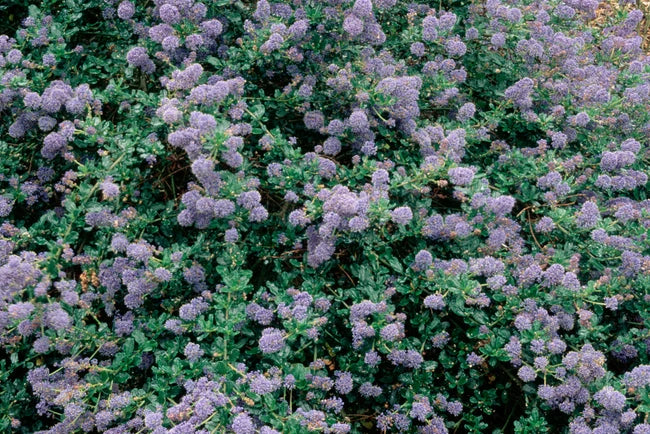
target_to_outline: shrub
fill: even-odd
[[[421,4],[392,0],[241,2],[235,0],[128,2],[70,0],[29,7],[13,1],[0,43],[0,354],[0,429],[17,432],[289,433],[308,432],[649,432],[650,283],[648,174],[650,127],[650,62],[637,29],[644,15],[627,4],[604,17],[595,1],[556,0]]]

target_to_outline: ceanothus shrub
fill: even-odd
[[[34,4],[6,3],[7,17],[0,28],[0,100],[0,430],[4,432],[209,433],[515,432],[650,433],[650,276],[648,175],[650,128],[650,61],[644,43],[643,12],[628,3],[602,5],[590,0],[490,0],[483,2],[414,3],[394,0],[170,1],[143,2],[90,0]]]

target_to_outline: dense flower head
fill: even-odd
[[[262,331],[262,336],[259,341],[259,346],[260,350],[264,353],[274,353],[279,351],[284,348],[285,344],[285,338],[281,330],[276,329],[272,328],[267,328]]]
[[[133,47],[127,54],[126,59],[129,64],[135,67],[139,68],[145,73],[151,73],[155,70],[155,66],[153,62],[146,51],[144,47]]]
[[[412,210],[408,207],[399,207],[391,211],[391,220],[397,224],[404,225],[410,222],[413,217]]]
[[[625,405],[626,398],[623,394],[617,391],[611,386],[606,386],[594,395],[594,399],[607,410],[621,411]]]
[[[598,207],[595,203],[591,201],[586,201],[582,206],[579,213],[577,213],[576,221],[576,225],[581,228],[590,228],[595,227],[600,217],[600,213]]]
[[[117,10],[117,14],[120,19],[127,20],[131,18],[132,18],[135,13],[135,7],[133,3],[129,1],[122,1],[118,6]]]
[[[448,171],[448,174],[452,183],[461,186],[465,186],[470,185],[475,175],[475,171],[472,168],[458,167],[457,168],[453,168]]]

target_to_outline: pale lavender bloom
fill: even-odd
[[[451,401],[447,403],[446,409],[450,414],[454,416],[458,416],[462,413],[463,409],[463,406],[461,402],[457,401]]]
[[[512,360],[521,358],[522,346],[520,341],[516,336],[511,336],[509,341],[504,347],[505,351],[506,351]]]
[[[476,106],[472,103],[467,103],[460,107],[456,116],[456,119],[460,122],[465,122],[474,117],[476,110]]]
[[[590,118],[589,115],[585,112],[581,112],[572,117],[571,119],[575,125],[583,127],[588,126],[586,125],[590,122]]]
[[[514,324],[517,329],[521,331],[526,330],[528,330],[532,328],[532,321],[530,317],[530,315],[523,313],[518,315],[517,315],[515,319]]]
[[[225,231],[224,238],[225,241],[231,243],[235,243],[239,238],[239,234],[236,228],[230,228]]]
[[[424,306],[431,309],[436,310],[442,310],[445,306],[445,304],[443,296],[439,294],[434,294],[427,296],[424,300]]]
[[[361,148],[361,151],[363,155],[371,156],[376,155],[377,151],[377,148],[374,142],[370,141],[366,141]]]
[[[515,199],[510,196],[501,196],[494,198],[489,198],[487,202],[487,208],[499,217],[503,217],[511,212],[515,204]]]
[[[56,57],[51,53],[47,53],[43,55],[42,60],[44,66],[52,66],[56,65]]]
[[[562,354],[566,349],[566,343],[562,340],[559,338],[553,338],[555,339],[551,339],[548,343],[548,349],[551,353],[552,354]]]
[[[193,88],[199,80],[203,72],[203,67],[197,63],[193,63],[185,68],[184,70],[177,69],[172,72],[172,79],[168,81],[165,85],[168,90],[185,90]]]
[[[412,350],[394,350],[386,357],[396,366],[403,366],[407,368],[415,369],[419,367],[424,361],[423,357],[418,351]]]
[[[170,319],[166,321],[164,325],[165,329],[170,331],[175,334],[179,335],[183,333],[184,329],[183,330],[181,321],[173,319]]]
[[[191,300],[190,302],[183,305],[179,308],[179,317],[184,320],[189,321],[193,321],[201,314],[207,310],[208,304],[204,301],[202,297],[198,297]]]
[[[519,108],[524,109],[530,108],[532,106],[532,102],[531,95],[534,88],[534,83],[532,79],[525,77],[506,89],[505,92],[505,97],[512,100]]]
[[[368,220],[365,218],[357,216],[351,218],[348,224],[351,232],[361,232],[368,228],[369,224]]]
[[[639,365],[631,370],[630,372],[626,372],[624,376],[624,383],[629,387],[640,388],[645,386],[650,385],[650,365]]]
[[[348,125],[354,133],[360,133],[368,129],[368,119],[366,113],[362,110],[354,110],[348,119]]]
[[[190,115],[190,126],[199,130],[203,134],[207,134],[215,130],[216,126],[216,121],[214,116],[196,111],[193,111]]]
[[[54,158],[59,154],[63,152],[67,147],[67,141],[61,134],[56,132],[52,132],[45,137],[43,141],[43,146],[41,149],[41,155],[45,158],[50,160]]]
[[[474,353],[475,352],[471,352],[467,357],[467,362],[469,366],[473,366],[478,365],[482,363],[482,358]]]
[[[249,219],[247,219],[251,222],[260,222],[265,221],[268,217],[268,212],[265,207],[259,205],[254,207],[254,208],[250,210]]]
[[[466,40],[474,40],[478,38],[479,36],[478,28],[477,30],[475,27],[471,27],[466,30],[465,37]]]
[[[308,129],[317,130],[323,127],[324,123],[324,118],[323,114],[319,111],[311,111],[307,112],[303,118],[305,125]]]
[[[263,53],[268,54],[279,49],[284,42],[284,38],[280,34],[276,33],[272,33],[268,40],[260,46],[260,51]]]
[[[344,132],[345,126],[345,125],[341,120],[337,119],[332,119],[334,120],[330,121],[327,127],[327,133],[334,136],[338,136],[342,134]]]
[[[373,173],[372,178],[372,184],[374,188],[386,188],[390,180],[388,172],[384,169],[379,169]]]
[[[557,285],[561,283],[564,277],[565,273],[564,267],[560,264],[553,264],[546,269],[543,274],[543,279],[542,286],[550,287],[551,286]]]
[[[114,319],[114,330],[117,336],[124,336],[128,335],[132,332],[134,328],[133,321],[133,315],[127,315]]]
[[[18,303],[12,304],[7,307],[7,311],[10,318],[21,320],[27,318],[33,312],[35,308],[33,304],[29,302],[20,302]]]
[[[373,16],[372,9],[372,4],[371,0],[356,0],[352,8],[352,13],[361,18],[365,18]]]
[[[448,169],[448,175],[452,183],[456,185],[463,186],[467,186],[471,184],[473,180],[475,173],[474,168],[460,167]]]
[[[259,395],[263,395],[274,392],[276,390],[281,387],[281,382],[279,378],[267,378],[263,375],[259,373],[252,373],[250,380],[250,390]]]
[[[119,233],[115,233],[112,237],[111,244],[111,249],[116,252],[125,252],[129,244],[129,242],[125,235]]]
[[[180,39],[176,36],[172,35],[165,38],[164,38],[162,42],[162,46],[163,50],[168,51],[172,51],[179,47],[180,45]]]
[[[55,303],[50,306],[46,315],[46,321],[49,327],[55,330],[60,330],[68,328],[71,324],[72,320],[68,313],[61,308],[58,304],[59,303]]]
[[[435,16],[431,15],[427,15],[423,20],[422,25],[422,39],[426,41],[434,41],[438,36],[438,30],[437,32],[438,24],[438,20]]]
[[[41,97],[38,93],[34,92],[27,92],[23,98],[23,102],[25,106],[30,108],[37,109],[40,107],[41,101]]]
[[[269,354],[277,352],[281,350],[285,347],[285,338],[283,333],[281,330],[274,328],[267,328],[262,331],[262,335],[259,341],[259,347],[262,352],[266,354]]]
[[[492,46],[496,48],[500,48],[504,46],[506,42],[506,35],[501,32],[500,32],[493,34],[490,41]]]
[[[50,347],[51,343],[49,338],[45,336],[40,337],[34,341],[33,346],[34,351],[38,354],[44,354],[48,352]]]
[[[292,39],[299,40],[303,38],[309,28],[309,21],[305,19],[300,19],[295,22],[288,28],[288,32]]]
[[[626,398],[623,394],[617,391],[611,386],[606,386],[594,395],[594,399],[600,404],[607,410],[614,411],[621,411],[625,405]]]
[[[576,291],[581,288],[581,284],[574,272],[567,272],[563,278],[562,282],[562,286],[566,287],[567,288]]]
[[[409,223],[413,217],[413,214],[410,208],[406,206],[402,207],[399,207],[391,211],[391,220],[395,223],[401,225],[405,225]]]
[[[329,159],[318,157],[318,161],[319,175],[327,179],[330,179],[336,175],[337,168],[335,163]]]
[[[257,3],[255,13],[254,11],[253,18],[260,22],[266,21],[270,17],[271,11],[271,7],[267,0],[259,0]]]
[[[617,310],[618,308],[618,299],[615,295],[611,297],[605,297],[604,299],[605,307],[608,309],[613,310]]]
[[[626,166],[630,165],[634,163],[636,158],[634,153],[630,151],[626,151],[622,151],[608,152],[604,152],[601,158],[600,165],[601,169],[611,172],[618,170]]]
[[[188,35],[185,39],[185,45],[188,49],[193,50],[197,50],[204,45],[204,39],[202,35],[198,34],[190,34],[192,35]]]
[[[323,205],[323,212],[333,212],[338,214],[343,217],[348,216],[354,216],[358,212],[360,204],[357,196],[346,187],[338,185],[332,189],[332,195],[327,199]]]
[[[52,130],[56,125],[56,119],[53,118],[49,116],[41,116],[38,120],[38,126],[41,131],[47,132]]]
[[[146,262],[152,255],[151,251],[149,247],[146,243],[142,242],[132,243],[127,246],[126,252],[127,256],[128,256],[139,261]]]
[[[431,414],[432,410],[428,398],[424,397],[424,399],[418,401],[413,403],[409,414],[411,417],[422,422],[426,421],[427,417]]]
[[[327,155],[332,155],[332,156],[336,155],[340,152],[341,148],[341,143],[339,139],[335,137],[328,137],[323,144],[323,153]]]
[[[267,167],[267,173],[269,177],[278,177],[282,176],[282,172],[284,167],[282,164],[278,163],[270,163]]]
[[[154,72],[155,68],[154,64],[149,57],[147,52],[145,48],[141,47],[133,47],[127,54],[126,59],[129,64],[135,67],[139,68],[145,73],[150,74]]]
[[[415,56],[420,57],[424,56],[426,50],[425,45],[421,42],[416,42],[412,44],[411,43],[410,49],[411,53]]]
[[[404,336],[404,327],[402,323],[392,323],[383,327],[380,332],[380,336],[384,339],[391,342],[401,340]]]
[[[377,352],[373,351],[370,351],[365,354],[364,359],[364,363],[372,367],[373,367],[380,363],[381,359]]]
[[[364,382],[359,388],[359,392],[362,396],[367,397],[375,397],[379,396],[382,392],[381,388],[377,386],[375,386],[368,382]]]
[[[12,209],[13,209],[14,201],[4,196],[0,196],[0,217],[6,217],[11,213]]]
[[[256,431],[255,425],[249,415],[245,413],[240,413],[234,418],[232,423],[231,428],[234,434],[254,434]]]
[[[537,375],[534,369],[528,366],[523,366],[518,370],[518,375],[521,380],[525,382],[530,382],[534,381]]]
[[[543,371],[545,371],[546,367],[548,366],[549,362],[547,358],[542,356],[538,356],[540,357],[535,357],[534,361],[534,365],[536,369]]]
[[[343,22],[343,30],[351,36],[354,37],[359,35],[363,32],[364,28],[363,21],[354,15],[348,15]]]
[[[15,64],[19,63],[23,56],[23,55],[20,50],[16,49],[12,49],[7,53],[6,58],[7,62],[12,63],[10,64]]]
[[[307,216],[305,210],[300,209],[292,211],[289,215],[288,220],[291,225],[296,226],[304,227],[310,223],[311,223],[311,219]]]
[[[450,12],[443,12],[440,16],[438,24],[439,28],[446,31],[451,30],[455,25],[457,21],[457,17],[454,13]]]
[[[461,41],[459,37],[455,37],[446,41],[445,47],[448,54],[452,57],[461,57],[466,53],[467,49],[465,43]]]
[[[545,189],[553,188],[562,182],[562,175],[555,171],[551,171],[544,175],[537,178],[537,187]]]
[[[113,178],[109,175],[101,184],[102,193],[105,199],[111,199],[119,196],[120,190],[118,185],[113,182]]]
[[[582,205],[581,210],[577,215],[576,220],[576,225],[581,228],[587,229],[596,226],[600,218],[600,213],[597,206],[594,202],[588,201]]]
[[[350,432],[351,428],[350,424],[346,423],[337,422],[337,423],[332,424],[329,429],[332,434],[346,434]],[[387,0],[382,0],[385,1],[389,1]]]
[[[194,362],[200,359],[204,355],[204,351],[201,349],[199,345],[191,342],[185,346],[184,353],[185,356],[189,361]]]
[[[170,281],[172,277],[172,273],[168,270],[162,267],[158,267],[154,272],[154,275],[156,279],[162,282],[165,282]]]
[[[639,152],[641,148],[641,144],[637,141],[634,139],[630,138],[622,142],[620,146],[622,151],[631,152],[635,154]]]
[[[292,374],[287,374],[289,375],[286,375],[283,381],[283,386],[287,389],[291,390],[295,388],[295,383],[296,379],[295,378]]]
[[[165,38],[174,34],[174,29],[170,25],[162,23],[164,24],[159,24],[154,26],[149,29],[148,34],[151,39],[157,42],[161,43]]]
[[[177,7],[169,3],[165,3],[160,7],[159,12],[160,17],[162,21],[168,24],[175,24],[179,22],[181,18],[180,12],[178,11]]]
[[[203,21],[200,25],[204,35],[208,37],[213,39],[217,37],[221,34],[223,30],[223,26],[221,22],[216,19],[209,20]]]
[[[132,2],[128,1],[122,1],[119,5],[117,10],[117,14],[120,19],[125,20],[132,18],[135,13],[135,8]]]
[[[416,255],[414,261],[414,268],[418,270],[426,270],[432,264],[433,260],[432,254],[425,250],[420,250]]]
[[[96,426],[99,431],[106,431],[113,422],[115,420],[115,416],[112,411],[105,410],[101,410],[94,416]]]
[[[215,217],[220,218],[227,217],[231,215],[235,210],[235,204],[231,201],[227,199],[220,199],[214,202],[213,210]]]
[[[335,381],[335,388],[337,392],[344,395],[350,393],[353,387],[353,382],[352,375],[348,372],[341,372],[337,371],[335,374],[337,378]]]

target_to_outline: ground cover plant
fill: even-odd
[[[643,13],[630,3],[616,5],[603,17],[596,0],[514,0],[411,2],[396,0],[266,0],[42,1],[38,4],[12,0],[0,4],[0,200],[0,432],[215,433],[362,433],[366,432],[481,433],[650,433],[650,202],[647,198],[650,128],[650,59],[643,50]]]

